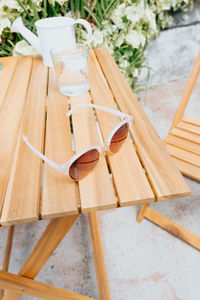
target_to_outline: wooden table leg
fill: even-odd
[[[146,204],[142,205],[142,207],[139,213],[137,220],[139,223],[143,220],[145,216],[145,212],[146,210],[149,206],[149,204]]]
[[[46,229],[30,255],[24,264],[22,268],[18,274],[31,279],[34,279],[49,258],[65,236],[72,226],[77,219],[79,215],[75,216],[71,216],[63,217],[55,219],[52,219]],[[21,294],[13,291],[8,291],[2,300],[16,300],[20,298]]]
[[[94,258],[98,285],[99,297],[100,300],[109,300],[111,299],[110,294],[107,276],[106,269],[104,261],[103,249],[100,236],[100,231],[98,221],[97,213],[95,212],[90,212],[92,213],[88,213],[89,220],[91,233],[93,248]]]
[[[65,290],[58,288],[54,287],[50,285],[39,282],[22,276],[9,273],[4,271],[0,271],[0,286],[6,289],[16,290],[17,292],[42,299],[55,300],[93,300],[95,299],[91,298]]]
[[[5,253],[3,265],[3,271],[8,271],[10,258],[12,247],[13,236],[14,230],[14,226],[15,225],[11,226],[10,225],[8,235],[6,248]],[[4,294],[4,290],[0,290],[0,299],[2,298]]]

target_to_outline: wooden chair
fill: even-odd
[[[165,137],[164,141],[170,154],[174,159],[178,167],[183,174],[195,180],[200,182],[200,121],[189,117],[184,116],[185,110],[200,72],[200,53],[199,53],[184,91],[183,96],[174,118],[169,134]],[[200,237],[162,215],[149,207],[149,204],[144,204],[141,209],[138,218],[138,222],[142,221],[144,217],[148,219],[169,232],[178,237],[186,241],[186,242],[200,250]]]

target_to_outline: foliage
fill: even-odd
[[[107,47],[115,59],[130,85],[135,89],[138,76],[143,67],[148,67],[144,54],[144,50],[149,41],[156,37],[159,33],[161,29],[165,28],[171,21],[170,13],[179,9],[185,9],[192,0],[91,0],[0,0],[0,56],[15,55],[25,55],[35,53],[31,46],[24,40],[20,34],[10,32],[10,27],[12,23],[18,16],[22,16],[23,21],[25,26],[33,32],[36,33],[34,22],[41,18],[67,15],[76,18],[84,18],[90,22],[93,28],[93,37],[90,46],[95,47],[103,46]],[[81,26],[77,24],[78,41],[83,40],[85,36],[85,32]]]
[[[166,27],[170,23],[171,19],[169,12],[177,10],[179,8],[183,8],[187,5],[189,0],[182,1],[178,0],[170,1],[172,0],[150,0],[146,1],[136,0],[124,0],[111,12],[110,17],[103,21],[101,27],[96,29],[93,35],[92,47],[104,46],[108,48],[114,57],[129,84],[135,89],[138,76],[142,68],[148,67],[144,54],[144,50],[149,41],[155,38],[159,34],[160,30]]]

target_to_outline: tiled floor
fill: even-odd
[[[107,270],[112,300],[200,300],[200,287],[199,283],[200,273],[200,255],[198,251],[182,241],[169,234],[145,219],[140,225],[135,221],[140,207],[134,206],[119,209],[103,211],[98,213]],[[38,275],[37,280],[44,282],[98,299],[96,280],[87,215],[82,215]],[[140,95],[142,105],[151,121],[162,138],[167,134],[175,112],[180,100],[186,81],[180,80],[150,90]],[[200,184],[186,178],[192,192],[191,197],[166,201],[152,205],[155,209],[196,233],[200,233]],[[10,267],[11,272],[17,273],[21,265],[26,259],[47,223],[45,220],[36,223],[17,225],[15,229],[14,245]],[[200,119],[200,84],[195,90],[188,108],[189,115]],[[3,254],[7,228],[0,228],[0,254]],[[23,299],[31,299],[23,295]],[[2,260],[2,255],[0,255],[0,263]]]

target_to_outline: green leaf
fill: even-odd
[[[84,3],[82,0],[80,3],[80,10],[81,18],[85,18],[86,14],[85,13],[84,7]]]
[[[91,11],[93,12],[96,6],[98,0],[94,0],[91,7]]]
[[[33,10],[34,14],[34,20],[36,21],[40,19],[38,14],[36,5],[34,4],[35,3],[29,0],[28,3],[31,9]]]
[[[107,13],[111,12],[111,9],[114,9],[116,5],[118,2],[118,0],[112,0],[108,6],[107,5],[106,11]]]
[[[31,19],[32,21],[32,18],[30,14],[24,4],[23,4],[21,0],[16,0],[17,2],[22,8],[26,14],[30,21]]]
[[[133,50],[131,49],[126,49],[124,52],[125,57],[127,57],[127,58],[132,56],[133,54]]]
[[[75,12],[74,1],[75,0],[70,0],[70,7],[72,12]]]
[[[75,0],[75,12],[78,12],[79,10],[79,3],[80,1],[79,0]]]
[[[51,15],[52,17],[57,16],[57,13],[55,8],[51,0],[47,0],[49,1],[49,8],[51,9],[52,13]]]
[[[104,19],[103,15],[100,4],[101,3],[97,2],[97,14],[100,18],[102,22]]]
[[[86,6],[84,6],[85,9],[93,19],[98,27],[101,28],[101,25],[94,13],[90,10],[91,9]]]
[[[124,23],[128,23],[129,21],[125,15],[122,19]]]

